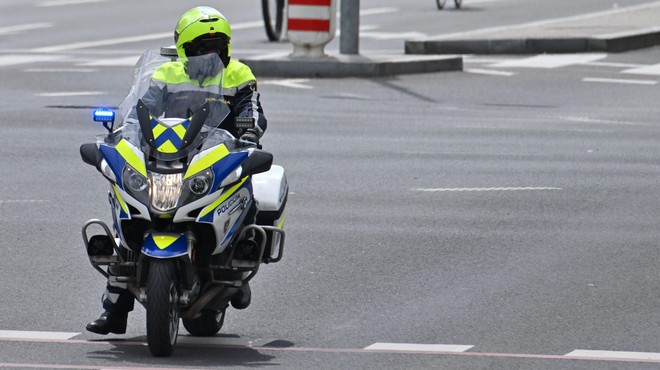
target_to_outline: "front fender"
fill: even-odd
[[[150,233],[144,241],[141,250],[143,254],[155,258],[174,258],[188,254],[188,250],[189,248],[187,239],[185,234],[155,233]]]

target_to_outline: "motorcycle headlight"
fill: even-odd
[[[157,210],[163,212],[171,211],[176,208],[179,198],[181,194],[183,173],[169,174],[150,173],[150,179],[152,184],[151,191],[152,207]]]
[[[140,192],[144,191],[147,187],[148,183],[146,178],[136,171],[130,167],[127,167],[126,175],[125,179],[128,186],[132,191],[136,192]]]
[[[198,175],[189,180],[188,185],[191,192],[196,195],[203,195],[207,193],[210,187],[210,181],[211,179],[207,176],[202,175]]]
[[[209,194],[214,179],[213,172],[209,169],[208,169],[185,180],[183,186],[181,199],[186,204],[193,202]]]
[[[146,205],[148,202],[148,181],[146,177],[145,177],[132,167],[128,165],[124,168],[122,177],[123,181],[123,189],[127,192],[141,203]]]

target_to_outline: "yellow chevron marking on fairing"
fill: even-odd
[[[187,130],[185,128],[182,124],[175,125],[177,126],[172,127],[172,129],[179,137],[179,138],[183,139],[185,135]]]
[[[155,236],[151,235],[157,247],[162,250],[167,248],[172,244],[177,241],[179,237],[167,236],[162,235],[160,236]]]
[[[124,212],[128,215],[130,214],[127,206],[120,194],[118,188],[114,183],[112,186],[112,187],[116,197],[119,202],[121,207]]]
[[[240,182],[233,186],[225,192],[215,201],[203,209],[200,213],[199,218],[203,217],[211,212],[230,197],[244,184],[248,177],[244,177]]]
[[[210,167],[215,163],[229,154],[229,151],[225,145],[221,143],[221,145],[212,150],[208,153],[191,164],[185,174],[184,179],[186,179],[195,175]]]
[[[153,129],[154,138],[158,138],[162,133],[166,131],[167,127],[163,125],[159,124],[157,124]]]
[[[124,158],[125,161],[137,171],[145,177],[147,176],[146,167],[143,157],[141,157],[132,149],[130,144],[124,139],[123,139],[116,145],[116,149],[120,155]]]
[[[158,146],[158,151],[162,152],[163,153],[175,153],[179,150],[171,143],[172,142],[168,140],[159,147]]]

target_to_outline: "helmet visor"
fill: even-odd
[[[212,37],[198,38],[190,42],[184,44],[183,47],[185,51],[186,56],[191,57],[206,55],[211,53],[221,55],[228,47],[228,38],[223,36],[219,36],[217,37]]]

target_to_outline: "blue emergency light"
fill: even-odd
[[[93,120],[96,122],[101,122],[104,127],[110,132],[112,132],[114,126],[115,116],[115,112],[109,109],[99,109],[93,111]]]
[[[115,119],[115,112],[110,110],[104,109],[100,109],[102,110],[95,110],[93,113],[93,120],[97,122],[109,122],[113,123]]]

